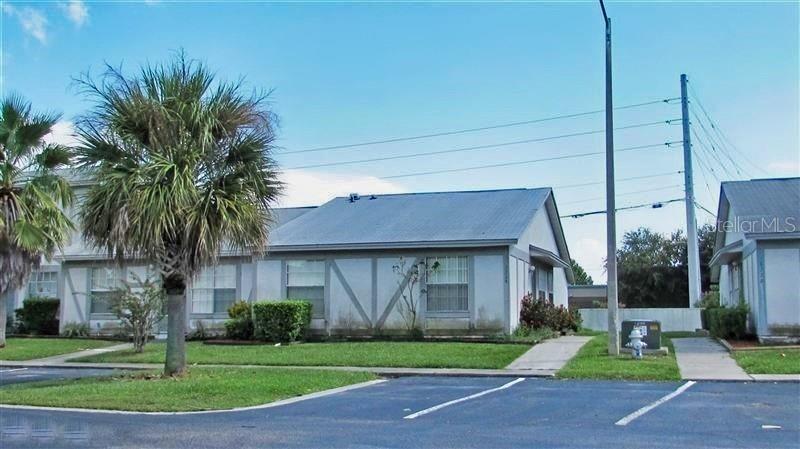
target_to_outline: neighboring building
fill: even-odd
[[[568,285],[568,303],[570,309],[593,308],[605,308],[607,301],[607,286],[604,284],[600,285]]]
[[[722,183],[717,218],[717,230],[714,255],[711,261],[712,269],[712,282],[718,282],[722,305],[734,306],[744,301],[750,308],[748,328],[763,340],[793,338],[800,337],[800,178],[763,179]]]
[[[309,299],[313,305],[312,330],[321,333],[361,334],[402,332],[406,326],[398,308],[405,279],[392,268],[403,258],[408,270],[413,263],[424,268],[414,296],[419,299],[419,322],[428,334],[443,334],[511,332],[517,325],[521,298],[527,291],[567,306],[567,283],[572,281],[569,255],[551,188],[355,196],[334,199],[318,207],[277,209],[268,252],[263,258],[225,252],[216,266],[204,269],[189,286],[187,314],[192,328],[200,320],[214,328],[227,318],[226,308],[238,298],[250,301],[292,298]],[[57,295],[62,301],[60,323],[85,322],[96,332],[113,332],[118,323],[102,299],[133,273],[146,276],[148,270],[144,262],[130,261],[123,268],[113,263],[107,255],[89,250],[77,233],[57,259]],[[79,199],[87,186],[75,180]],[[437,261],[439,268],[431,273],[423,267],[431,267]]]

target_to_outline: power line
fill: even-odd
[[[681,174],[683,173],[682,169],[677,171],[659,173],[655,174],[645,175],[623,178],[617,178],[615,182],[620,182],[653,178],[667,176],[672,176],[676,174]],[[575,184],[553,186],[553,189],[563,189],[581,187],[596,185],[605,184],[605,181],[598,181],[594,182],[591,182]],[[623,149],[619,149],[616,151],[625,150]]]
[[[616,194],[617,197],[622,196],[626,196],[657,191],[661,191],[678,188],[682,188],[684,184],[675,184],[677,185],[672,185],[653,188],[640,190],[621,193]],[[599,197],[587,198],[579,200],[566,202],[561,202],[559,205],[574,204],[591,201],[601,200],[605,199],[605,196]]]
[[[695,205],[699,208],[707,213],[713,217],[716,218],[716,214],[712,212],[707,208],[701,205],[700,203],[696,202],[695,201]]]
[[[704,184],[710,196],[713,196],[713,193],[709,184],[708,179],[708,174],[704,166],[704,161],[701,160],[700,155],[693,152],[692,156],[693,156],[696,161]]]
[[[669,200],[650,203],[641,204],[618,208],[615,209],[616,212],[648,207],[655,208],[660,208],[664,205],[677,202],[681,202],[685,201],[685,198],[678,198]],[[580,213],[565,215],[560,216],[560,218],[580,218],[591,215],[604,214],[606,213],[606,210],[600,210],[598,211],[584,212]]]
[[[691,133],[695,137],[695,141],[699,144],[699,149],[706,152],[709,157],[716,161],[719,167],[724,170],[725,174],[728,178],[736,179],[736,174],[734,174],[728,169],[727,165],[717,154],[712,143],[710,148],[707,146],[704,139],[701,139],[699,135],[693,127]],[[712,160],[711,166],[713,166],[713,162]],[[741,175],[740,171],[738,175]]]
[[[707,111],[692,85],[690,83],[689,88],[691,94],[691,98],[696,101],[701,111],[708,121],[712,129],[719,135],[720,139],[726,143],[738,153],[741,155],[744,160],[757,170],[766,175],[770,174],[769,173],[751,160],[744,151],[740,150],[727,136],[715,122]]]
[[[428,156],[482,150],[531,143],[535,143],[601,133],[605,132],[605,130],[594,130],[529,139],[498,143],[441,150],[397,155],[363,159],[296,166],[286,168],[288,169],[305,169],[357,164]],[[664,124],[670,124],[675,121],[681,121],[681,119],[670,119],[665,120],[635,124],[615,128],[615,130],[622,130],[652,126]]]
[[[278,154],[291,154],[324,151],[333,150],[407,141],[469,133],[504,128],[532,124],[562,119],[573,118],[605,112],[605,108],[577,113],[567,114],[529,120],[472,128],[418,135],[391,138],[347,144],[316,147],[298,150],[290,150],[281,152]],[[616,107],[615,110],[627,109],[662,103],[667,105],[680,98],[668,98],[666,99],[656,100]]]
[[[742,177],[742,172],[746,170],[731,156],[730,152],[725,149],[706,128],[703,122],[693,109],[690,111],[697,121],[709,144],[712,152],[719,152],[728,159],[735,170],[738,176]],[[718,159],[721,165],[725,165],[722,161]]]
[[[405,173],[401,174],[381,177],[381,179],[394,179],[410,177],[460,172],[492,168],[531,164],[541,162],[587,157],[596,155],[605,154],[605,151],[598,151],[558,156],[528,160],[492,164],[488,164],[457,168]],[[666,142],[666,143],[647,145],[617,149],[616,152],[632,151],[642,149],[659,147],[663,146],[667,147],[680,142]]]

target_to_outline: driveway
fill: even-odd
[[[0,368],[0,386],[26,382],[39,381],[70,379],[88,377],[107,376],[120,373],[120,370],[112,369],[87,369],[65,368],[45,368],[23,367],[15,368]]]
[[[49,447],[182,448],[265,448],[269,447],[314,448],[385,447],[392,448],[427,447],[500,448],[544,447],[605,448],[744,448],[763,447],[796,449],[800,436],[800,384],[709,383],[646,383],[603,381],[567,381],[544,379],[406,377],[346,392],[267,409],[206,414],[165,416],[8,409],[0,409],[0,429],[4,448]]]

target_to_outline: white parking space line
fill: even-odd
[[[626,416],[615,423],[617,426],[625,426],[634,420],[650,411],[668,401],[676,397],[684,392],[696,383],[695,381],[688,381],[677,389],[656,401]]]
[[[411,414],[404,417],[404,419],[414,419],[418,417],[444,408],[455,404],[473,399],[495,392],[509,388],[512,386],[525,380],[525,378],[518,378],[515,380],[507,383],[499,387],[482,391],[468,396],[446,402]]]
[[[12,369],[0,370],[0,373],[12,372],[23,371],[29,369],[27,368],[15,368],[17,369]]]

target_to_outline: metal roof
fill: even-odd
[[[338,197],[292,220],[290,225],[275,228],[270,237],[271,251],[300,247],[320,248],[353,247],[384,247],[456,244],[507,243],[518,239],[529,224],[537,210],[541,209],[551,192],[550,188],[370,195],[352,201],[346,197]]]
[[[735,181],[723,182],[721,188],[720,212],[723,212],[723,199],[727,201],[733,214],[727,219],[742,222],[756,222],[747,233],[768,234],[800,231],[800,178],[776,178],[774,179],[757,179],[746,181]],[[725,219],[724,214],[718,214],[718,219]]]

